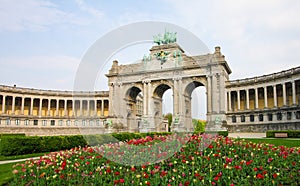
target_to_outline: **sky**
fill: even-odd
[[[81,60],[85,53],[94,42],[110,31],[126,24],[143,21],[161,21],[175,24],[192,32],[208,46],[209,50],[213,52],[215,46],[221,46],[221,51],[232,71],[230,80],[252,77],[277,72],[299,66],[300,58],[300,1],[294,0],[266,0],[262,1],[256,0],[213,0],[209,1],[193,0],[186,1],[178,0],[126,0],[122,1],[86,0],[51,1],[41,0],[0,0],[0,84],[4,85],[42,89],[61,90],[72,90],[76,71]],[[95,90],[107,90],[107,80],[104,75],[111,65],[112,59],[118,59],[120,64],[128,64],[141,58],[149,49],[149,45],[140,45],[120,52],[113,56],[105,62],[105,67],[99,74],[98,80],[99,84],[95,85]],[[203,100],[200,95],[199,100]]]

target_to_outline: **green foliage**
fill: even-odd
[[[218,135],[221,136],[227,137],[228,135],[228,131],[218,131]]]
[[[142,138],[148,136],[154,137],[156,135],[167,135],[172,134],[168,132],[164,132],[158,133],[160,132],[140,133],[131,133],[125,132],[123,133],[102,134],[94,135],[89,135],[81,136],[83,135],[63,136],[32,136],[10,135],[2,136],[0,144],[0,155],[4,156],[8,156],[28,154],[44,152],[60,151],[61,150],[70,149],[74,147],[90,145],[91,146],[100,145],[108,143],[114,143],[120,141],[127,141],[133,139]]]
[[[170,113],[166,113],[168,114],[164,115],[164,118],[168,120],[168,127],[169,125],[168,129],[169,127],[169,133],[171,128],[172,122],[172,114]]]
[[[194,132],[197,133],[203,133],[205,131],[206,121],[202,120],[192,119],[192,121],[194,128]]]
[[[266,133],[266,137],[269,138],[275,138],[275,133],[286,133],[288,134],[288,138],[300,138],[300,132],[299,130],[295,131],[285,130],[281,130],[283,131],[267,131]]]

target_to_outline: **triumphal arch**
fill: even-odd
[[[136,131],[137,128],[141,132],[152,131],[156,131],[163,121],[162,110],[162,96],[166,90],[171,89],[173,93],[173,116],[172,131],[193,131],[191,112],[191,95],[193,90],[199,86],[204,86],[206,90],[207,108],[207,116],[208,130],[222,130],[222,125],[226,120],[226,104],[227,100],[225,86],[225,82],[229,80],[229,74],[232,72],[220,50],[220,47],[215,47],[215,53],[195,56],[188,56],[185,52],[176,42],[176,37],[171,36],[166,39],[160,39],[156,37],[153,41],[157,44],[150,49],[149,55],[144,55],[143,59],[137,63],[126,65],[119,65],[117,61],[113,61],[112,67],[107,75],[109,84],[109,115],[113,123],[120,125],[130,131]],[[138,112],[140,106],[138,102],[141,98],[142,105],[141,112]]]

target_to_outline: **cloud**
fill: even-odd
[[[68,56],[36,56],[32,57],[12,57],[0,58],[0,63],[1,67],[0,72],[0,84],[9,85],[17,84],[24,87],[30,87],[47,89],[70,90],[72,89],[74,77],[80,61],[80,59]]]
[[[98,19],[102,19],[104,17],[104,13],[96,9],[91,6],[90,6],[87,4],[86,4],[84,0],[76,0],[76,3],[80,9],[88,13],[94,17],[94,18]]]
[[[9,0],[5,0],[1,2],[0,21],[0,29],[8,31],[19,31],[30,30],[34,31],[41,30],[45,29],[45,26],[48,25],[55,24],[61,21],[66,15],[63,11],[59,10],[54,4],[46,1],[29,0],[25,1]]]
[[[233,71],[232,77],[235,79],[239,78],[250,77],[275,72],[294,67],[299,65],[300,57],[296,51],[299,49],[300,37],[300,17],[299,13],[300,5],[299,1],[268,0],[264,1],[246,0],[237,1],[233,0],[223,1],[213,0],[208,2],[193,0],[187,2],[178,0],[165,0],[175,12],[174,17],[177,21],[203,39],[204,42],[208,44],[211,49],[217,45],[221,45],[223,54],[225,55],[228,62]]]
[[[67,25],[84,25],[89,23],[89,19],[85,18],[73,11],[68,10],[64,10],[57,5],[52,2],[44,0],[28,0],[24,1],[14,0],[2,0],[0,10],[0,31],[16,32],[27,31],[43,31],[48,30],[52,26],[56,26],[53,28],[64,27]],[[97,10],[91,8],[85,7],[87,10],[95,16],[100,17],[101,15],[100,11],[95,11]],[[65,5],[64,9],[69,9]]]

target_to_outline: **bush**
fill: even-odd
[[[288,138],[300,138],[300,131],[298,130],[293,131],[289,130],[282,130],[280,131],[267,131],[266,133],[266,137],[269,138],[275,138],[275,133],[286,133],[288,134]]]
[[[0,155],[8,156],[17,155],[30,154],[35,153],[56,151],[70,149],[74,147],[90,145],[90,146],[101,145],[107,143],[114,143],[120,141],[128,141],[132,139],[140,138],[148,136],[154,137],[156,135],[167,135],[172,134],[168,132],[164,132],[158,133],[160,132],[140,133],[131,133],[125,132],[123,133],[102,134],[96,135],[89,135],[81,136],[83,135],[65,136],[36,136],[14,135],[2,135],[0,143]]]

